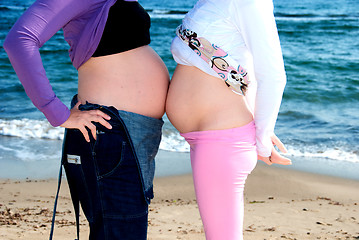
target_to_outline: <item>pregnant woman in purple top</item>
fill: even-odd
[[[150,17],[137,1],[111,0],[37,0],[16,22],[5,39],[4,48],[27,94],[37,108],[42,111],[52,125],[66,128],[62,161],[66,171],[67,179],[76,211],[79,201],[90,225],[90,239],[147,239],[147,229],[148,205],[153,195],[154,158],[157,152],[161,136],[162,121],[169,80],[169,74],[162,60],[149,45],[150,41],[149,31],[150,25]],[[78,95],[74,96],[70,109],[56,97],[46,75],[38,49],[61,28],[70,47],[69,54],[74,67],[78,70]]]

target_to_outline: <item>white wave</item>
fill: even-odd
[[[0,119],[0,135],[17,137],[24,138],[52,139],[59,140],[63,139],[63,135],[64,129],[59,127],[56,128],[51,126],[46,120],[38,120],[24,119],[4,120]]]
[[[330,149],[330,148],[323,150],[306,150],[298,149],[294,147],[290,147],[288,148],[288,152],[286,155],[297,157],[310,158],[323,158],[333,160],[341,161],[345,161],[355,163],[359,163],[359,157],[358,153],[345,151],[341,149]]]
[[[22,146],[21,148],[12,149],[1,146],[0,147],[2,153],[0,156],[0,160],[5,159],[9,160],[10,159],[14,160],[15,159],[25,162],[49,161],[47,160],[51,159],[60,159],[61,155],[61,151],[50,152],[52,153],[47,152],[35,151],[33,147],[26,147]]]
[[[344,17],[346,18],[340,17],[328,17],[324,16],[314,17],[301,17],[283,16],[277,16],[274,18],[278,21],[294,22],[313,23],[313,22],[315,23],[323,21],[357,21],[357,18],[355,17]]]
[[[18,119],[8,120],[0,119],[0,135],[7,136],[18,137],[24,139],[34,138],[39,139],[45,139],[62,140],[63,138],[64,129],[60,127],[53,127],[49,124],[47,120]],[[189,146],[177,132],[167,131],[162,137],[162,140],[160,145],[160,149],[171,151],[185,152],[189,152]]]
[[[13,151],[16,149],[11,148],[1,145],[0,146],[0,150],[5,151],[10,151],[8,152]]]
[[[6,8],[10,10],[19,10],[23,11],[25,8],[26,7],[20,6],[16,6],[4,5],[0,5],[0,8]]]
[[[32,148],[22,148],[21,150],[17,151],[15,151],[15,157],[18,159],[20,159],[25,162],[43,161],[47,161],[51,158],[60,159],[61,155],[61,151],[53,152],[50,154],[47,152],[34,152]]]
[[[359,154],[354,151],[347,151],[343,149],[337,148],[338,149],[329,148],[322,150],[318,150],[318,146],[308,147],[301,149],[296,146],[287,146],[288,150],[288,153],[284,155],[289,156],[307,158],[322,158],[339,161],[344,161],[348,162],[359,163]],[[189,152],[190,148],[189,144],[177,133],[171,133],[166,135],[162,136],[162,140],[160,145],[160,149],[169,151],[178,152]]]
[[[154,9],[153,8],[152,13],[159,14],[168,14],[171,12],[169,10],[161,9]]]
[[[8,120],[0,119],[0,135],[18,137],[24,139],[29,139],[33,138],[38,139],[45,139],[62,140],[64,129],[60,127],[53,127],[45,120],[18,119],[12,120]],[[318,149],[318,146],[304,147],[299,147],[294,145],[292,146],[288,146],[288,156],[308,158],[323,158],[340,161],[344,161],[356,163],[359,163],[359,154],[355,151],[348,151],[342,148],[332,148],[328,147],[323,149]],[[165,129],[160,145],[160,149],[175,152],[189,152],[190,150],[189,144],[180,136],[178,132],[166,129]],[[31,158],[29,153],[31,149],[27,150],[22,153],[16,153],[16,155],[21,155],[21,159],[27,158],[38,159],[42,159],[46,156],[34,155]],[[0,146],[0,150],[5,151],[11,150],[11,148],[3,146]]]
[[[172,133],[167,134],[162,136],[162,138],[159,149],[169,151],[176,152],[189,152],[190,150],[189,144],[179,135],[179,133],[172,132]]]
[[[14,160],[17,161],[28,162],[47,161],[53,159],[60,159],[62,146],[61,141],[50,141],[46,139],[17,138],[9,138],[4,141],[0,141],[0,160],[10,161]]]
[[[152,20],[153,19],[173,19],[180,20],[184,18],[185,14],[165,14],[157,12],[158,13],[154,12],[153,13],[149,13],[149,14]]]

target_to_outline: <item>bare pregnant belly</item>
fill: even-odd
[[[161,118],[165,110],[165,105],[169,81],[169,76],[167,68],[161,59],[150,46],[144,46],[126,52],[100,57],[92,58],[79,68],[79,85],[78,89],[79,101],[83,103],[87,101],[103,105],[113,106],[120,110],[128,111],[155,118]]]
[[[221,79],[209,75],[194,67],[178,65],[172,78],[168,93],[166,107],[166,112],[169,119],[174,126],[179,132],[183,133],[195,131],[214,130],[225,129],[243,126],[252,121],[253,117],[247,105],[244,97],[234,93],[225,85]]]

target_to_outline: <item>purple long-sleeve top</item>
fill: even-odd
[[[65,40],[70,44],[69,54],[73,65],[77,69],[90,58],[95,51],[99,43],[106,23],[109,9],[117,0],[37,0],[33,5],[29,7],[17,21],[9,32],[4,42],[3,46],[9,57],[11,63],[27,94],[35,106],[42,111],[52,126],[58,126],[64,123],[70,115],[70,111],[65,104],[60,101],[55,94],[46,75],[40,55],[39,48],[57,32],[62,28]]]

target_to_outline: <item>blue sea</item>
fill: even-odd
[[[288,168],[355,179],[359,179],[359,0],[274,0],[276,19],[283,52],[287,77],[287,83],[276,127],[276,133],[286,145],[289,151],[287,155],[293,160],[293,165]],[[43,116],[32,104],[26,95],[12,68],[2,47],[5,36],[16,20],[34,0],[0,0],[0,146],[0,178],[41,178],[56,177],[61,154],[61,141],[64,129],[51,127]],[[176,65],[170,53],[170,44],[175,29],[180,23],[186,12],[192,8],[197,0],[139,0],[152,18],[151,34],[153,39],[151,45],[163,59],[171,75]],[[77,88],[77,74],[68,57],[68,47],[60,31],[41,48],[42,59],[54,90],[59,98],[65,103],[69,103]],[[160,159],[157,163],[157,175],[170,175],[190,172],[188,153],[190,148],[164,115],[165,124],[160,149]],[[177,151],[178,159],[164,157],[172,154]]]

